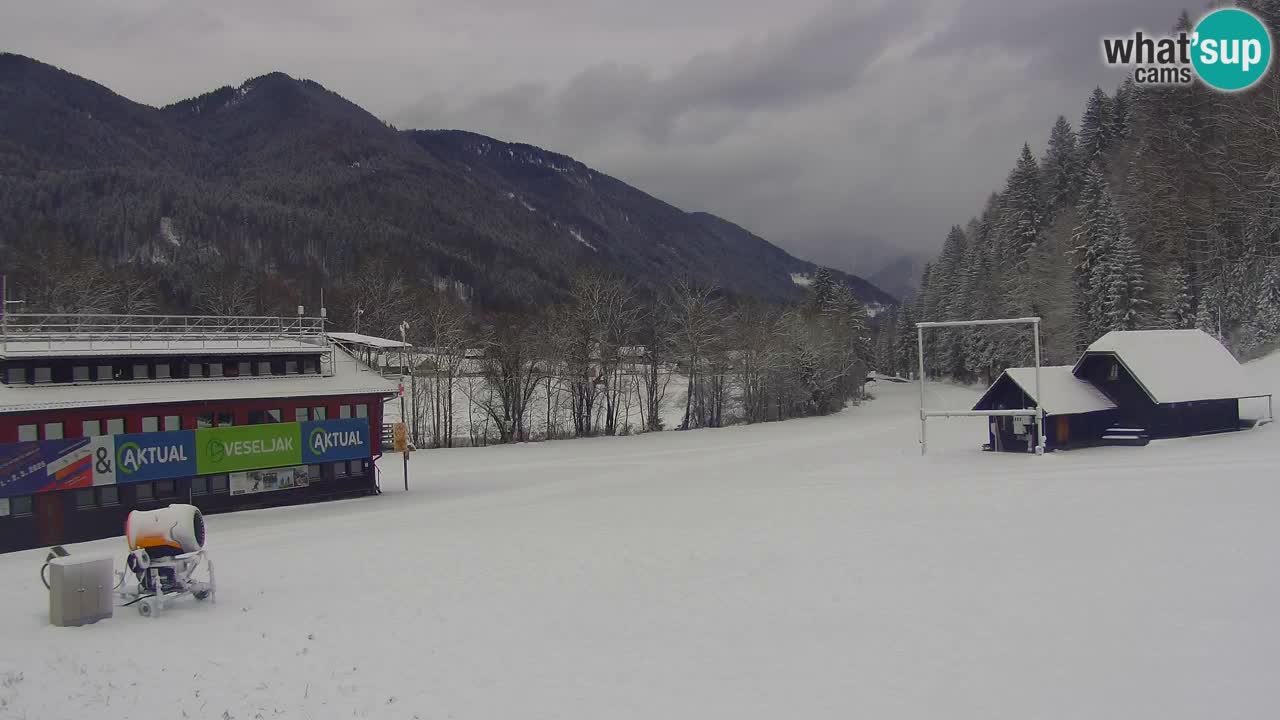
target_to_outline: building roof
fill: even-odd
[[[232,355],[237,354],[318,354],[327,351],[325,346],[301,339],[277,338],[271,339],[215,340],[145,340],[111,341],[67,338],[54,340],[22,341],[8,340],[0,351],[0,356],[10,359],[33,358],[65,358],[82,357]]]
[[[1075,366],[1077,371],[1089,357],[1104,354],[1114,355],[1156,404],[1255,397],[1266,394],[1250,382],[1243,369],[1227,349],[1216,339],[1201,330],[1142,330],[1138,331],[1111,331],[1090,345]]]
[[[1035,392],[1035,367],[1008,368],[975,405],[974,410],[992,410],[988,397],[1004,377],[1014,383],[1048,415],[1076,414],[1115,409],[1116,405],[1089,382],[1076,377],[1071,366],[1046,366],[1040,368],[1040,393],[1043,397],[1043,402],[1039,402]]]
[[[329,332],[328,336],[332,341],[363,346],[375,349],[395,349],[412,347],[409,343],[356,333],[340,332]]]
[[[328,375],[307,374],[265,377],[235,377],[188,380],[153,380],[133,382],[102,382],[37,385],[0,385],[0,413],[12,413],[44,410],[208,401],[344,395],[390,395],[396,392],[397,386],[343,351],[335,350],[333,354],[333,373]]]

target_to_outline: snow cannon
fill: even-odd
[[[125,536],[131,551],[126,559],[126,567],[133,576],[133,582],[125,583],[126,573],[118,571],[117,594],[127,606],[136,604],[140,614],[150,617],[163,611],[172,599],[189,595],[200,601],[213,598],[216,590],[212,561],[208,559],[205,549],[206,529],[202,514],[198,508],[189,504],[172,504],[167,507],[153,510],[136,510],[129,513],[126,521]],[[205,566],[206,579],[198,578],[195,571]]]
[[[129,513],[126,522],[125,535],[131,551],[144,550],[152,557],[190,553],[203,549],[206,539],[206,529],[202,514],[196,506],[187,504],[172,504],[167,507],[153,510],[135,510]]]

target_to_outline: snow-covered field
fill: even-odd
[[[219,566],[219,604],[189,604],[151,621],[126,608],[110,620],[82,628],[50,628],[37,551],[0,556],[0,718],[854,718],[1263,718],[1280,716],[1280,583],[1276,424],[1243,433],[1037,457],[980,453],[982,419],[931,423],[929,457],[917,454],[916,386],[879,382],[878,399],[838,416],[732,429],[415,453],[408,494],[399,491],[398,460],[384,460],[384,495],[364,500],[209,517],[211,553]],[[934,386],[932,405],[965,406],[977,395],[972,389]],[[1249,367],[1268,389],[1280,391],[1280,355]],[[72,547],[122,555],[123,539]]]

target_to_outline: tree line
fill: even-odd
[[[709,428],[832,413],[861,400],[872,357],[866,309],[849,288],[820,268],[804,303],[779,305],[730,298],[714,287],[680,279],[657,293],[646,293],[636,283],[604,272],[582,271],[573,276],[566,301],[521,313],[484,313],[458,299],[439,294],[418,313],[406,307],[413,352],[408,365],[411,385],[410,433],[418,445],[450,447],[464,438],[476,443],[624,434],[667,429],[663,409],[676,402],[677,429]],[[462,400],[466,399],[466,428],[455,428]]]
[[[1095,88],[1076,126],[1059,116],[1039,157],[1025,143],[1003,188],[990,196],[981,214],[949,230],[938,257],[925,267],[918,295],[886,323],[876,343],[877,361],[886,372],[910,373],[916,364],[914,321],[1042,316],[1044,361],[1051,364],[1071,363],[1094,340],[1111,330],[1198,328],[1218,337],[1240,357],[1254,356],[1273,348],[1280,337],[1280,134],[1280,76],[1271,71],[1256,87],[1241,93],[1218,93],[1198,83],[1188,86],[1142,86],[1127,79],[1113,94]],[[1028,330],[1014,327],[982,327],[926,332],[927,373],[989,382],[1004,368],[1032,362]],[[1262,17],[1274,33],[1280,25],[1280,3],[1241,3]],[[1173,31],[1190,30],[1192,21],[1184,12]]]

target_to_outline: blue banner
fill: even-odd
[[[302,458],[304,464],[314,464],[367,458],[371,456],[370,425],[366,417],[334,420],[301,422],[302,446]]]
[[[115,435],[115,482],[120,483],[138,482],[169,478],[188,477],[196,475],[195,433],[191,431],[174,431]],[[98,457],[94,462],[103,462]]]
[[[88,449],[89,441],[85,439],[68,439],[36,442],[23,442],[0,445],[0,497],[23,495],[41,492],[91,486],[93,481]]]

